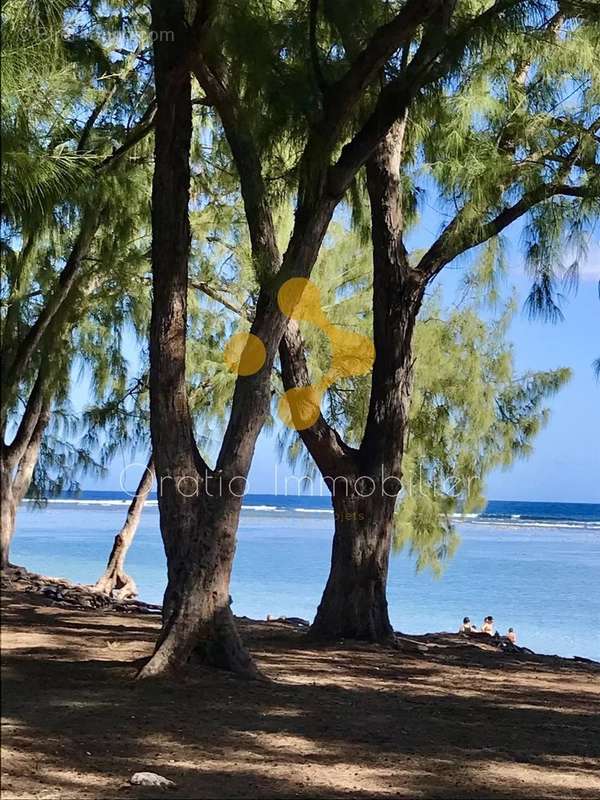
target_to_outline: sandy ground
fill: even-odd
[[[159,623],[155,616],[63,607],[46,598],[21,592],[6,592],[3,615],[3,798],[135,798],[165,796],[184,798],[404,798],[600,798],[600,667],[547,657],[504,654],[451,637],[440,638],[424,653],[408,653],[370,646],[344,645],[314,649],[302,632],[280,623],[240,622],[244,636],[271,683],[248,683],[222,672],[194,668],[174,682],[134,683],[134,661],[149,654]],[[177,788],[166,793],[127,785],[132,773],[148,769],[176,781]]]

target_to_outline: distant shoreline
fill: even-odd
[[[55,605],[82,611],[100,610],[124,615],[137,614],[161,616],[162,606],[137,599],[117,600],[111,596],[98,592],[90,585],[71,581],[65,578],[43,575],[31,572],[24,567],[16,566],[2,573],[1,592],[17,591],[28,595],[41,596]],[[503,655],[493,637],[474,635],[466,636],[455,631],[433,631],[411,634],[395,631],[401,649],[425,654],[430,645],[446,644],[454,642],[455,646],[482,648],[494,652],[499,656]],[[600,661],[582,656],[562,656],[557,654],[537,652],[525,647],[515,646],[507,652],[507,657],[532,657],[542,659],[557,659],[561,661],[572,661],[600,668]],[[237,616],[236,618],[254,624],[282,625],[307,630],[309,623],[296,618],[268,616],[266,620]]]

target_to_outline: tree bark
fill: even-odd
[[[335,527],[329,578],[310,633],[321,639],[353,638],[387,642],[394,635],[388,614],[386,591],[389,556],[392,540],[395,503],[401,487],[401,466],[408,421],[412,375],[412,336],[423,293],[423,283],[410,267],[402,240],[402,214],[399,173],[405,122],[401,119],[378,146],[367,164],[367,183],[371,206],[373,258],[373,336],[375,352],[369,409],[364,433],[358,451],[349,448],[321,417],[313,427],[300,433],[332,493]],[[300,335],[290,326],[280,348],[285,389],[309,383]]]
[[[138,527],[146,499],[151,489],[154,478],[154,463],[151,455],[130,505],[125,522],[115,538],[105,571],[93,587],[96,591],[111,595],[120,600],[131,598],[137,596],[137,587],[133,578],[126,573],[124,567],[125,559]]]
[[[1,465],[0,486],[0,566],[3,571],[11,567],[9,559],[10,547],[14,533],[16,513],[17,505],[13,496],[11,475],[3,461]]]
[[[230,477],[223,478],[223,470],[211,471],[197,450],[188,403],[185,368],[188,273],[190,234],[188,211],[190,174],[189,159],[192,124],[190,57],[192,28],[197,31],[198,19],[190,23],[183,4],[166,0],[153,0],[153,29],[173,31],[173,41],[157,35],[154,45],[157,106],[155,122],[155,163],[152,205],[153,242],[152,246],[153,298],[150,343],[150,393],[152,442],[157,476],[161,531],[168,564],[168,582],[163,604],[163,625],[152,657],[139,673],[140,679],[164,675],[192,660],[224,667],[248,676],[257,676],[257,670],[239,638],[230,608],[229,584],[241,498],[231,492]],[[240,442],[239,454],[243,461],[251,459],[247,438]]]
[[[11,545],[14,534],[17,509],[29,489],[37,460],[44,432],[50,419],[50,400],[41,397],[41,385],[36,381],[20,426],[14,441],[10,446],[2,445],[0,459],[0,569],[8,569],[12,566],[9,559]],[[23,440],[24,434],[18,435],[27,429],[27,441]],[[39,403],[37,397],[40,392]]]
[[[310,633],[316,638],[329,639],[346,638],[382,642],[392,639],[393,630],[389,620],[386,590],[389,555],[392,538],[394,503],[395,498],[383,498],[376,496],[367,498],[338,496],[333,498],[335,526],[330,574]]]
[[[229,582],[235,547],[235,539],[239,515],[238,503],[226,502],[226,498],[220,498],[211,509],[211,504],[201,501],[196,505],[196,512],[191,518],[195,531],[192,539],[169,542],[168,569],[168,583],[163,603],[163,626],[153,656],[139,674],[144,678],[163,675],[191,661],[227,669],[246,677],[260,677],[259,672],[240,639],[230,607]]]

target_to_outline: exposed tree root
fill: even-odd
[[[138,594],[137,586],[134,580],[123,570],[118,562],[109,561],[109,564],[105,572],[93,587],[94,591],[109,595],[117,600],[123,600],[135,598]]]
[[[227,607],[216,612],[210,624],[199,622],[182,625],[180,620],[167,622],[154,653],[137,675],[138,680],[166,677],[194,664],[227,670],[245,679],[252,680],[268,680],[257,667],[252,657],[242,642],[236,628],[231,610]]]

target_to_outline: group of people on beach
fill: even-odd
[[[504,639],[509,641],[513,644],[516,644],[517,638],[514,628],[509,627],[506,636],[502,637],[498,632],[496,628],[493,616],[489,615],[484,618],[483,624],[479,630],[472,622],[469,617],[464,617],[462,625],[460,626],[459,633],[474,634],[485,634],[498,639]]]

